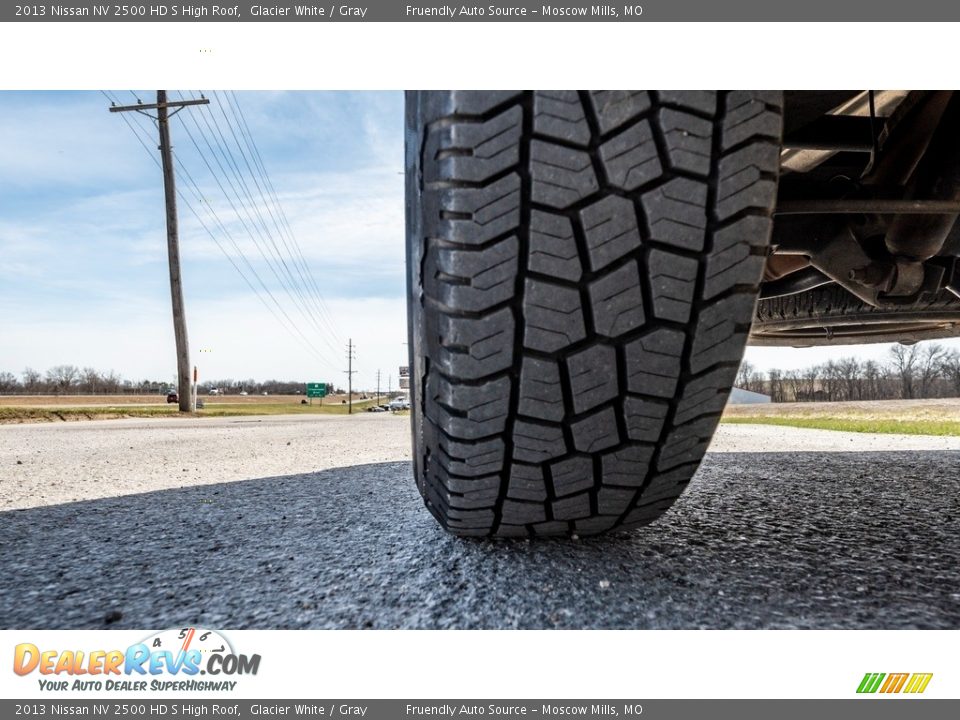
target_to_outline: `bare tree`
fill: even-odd
[[[955,349],[946,353],[941,361],[941,373],[945,379],[949,382],[952,390],[955,395],[960,396],[960,351]]]
[[[65,392],[71,388],[80,375],[80,371],[76,366],[70,365],[59,365],[51,368],[47,372],[47,381],[52,385],[55,392]]]
[[[21,373],[23,387],[26,392],[37,392],[41,389],[42,377],[41,373],[34,369],[28,367]]]
[[[19,389],[20,385],[16,376],[12,373],[4,371],[5,372],[0,372],[0,393],[11,393]]]
[[[948,351],[940,344],[922,345],[919,355],[918,369],[919,389],[919,397],[924,398],[930,397],[934,381],[942,374],[942,362]]]
[[[837,373],[841,383],[842,399],[850,401],[862,399],[863,395],[862,390],[862,384],[863,370],[862,365],[858,359],[852,356],[839,359],[837,363]]]
[[[779,369],[773,368],[768,371],[768,376],[769,390],[772,402],[781,403],[786,401],[785,394],[785,389],[784,373]]]
[[[915,397],[915,390],[918,358],[918,345],[907,346],[900,344],[896,344],[890,349],[892,369],[899,381],[900,387],[900,398],[911,399]]]
[[[872,360],[868,360],[863,365],[862,370],[864,381],[863,398],[869,400],[877,400],[881,398],[883,390],[881,386],[882,378],[882,370],[876,361]]]

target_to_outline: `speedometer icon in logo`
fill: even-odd
[[[224,636],[217,631],[198,627],[185,627],[165,630],[150,636],[143,641],[152,651],[169,651],[175,657],[191,651],[200,651],[201,657],[206,658],[213,654],[235,654],[232,645]]]

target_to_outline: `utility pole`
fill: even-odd
[[[349,338],[347,352],[348,368],[345,372],[348,376],[348,414],[352,414],[352,375],[356,372],[352,368],[352,363],[355,358],[355,346],[352,345],[352,338]]]
[[[159,133],[159,148],[161,155],[165,198],[168,260],[172,307],[177,357],[179,411],[184,412],[194,412],[196,407],[191,381],[188,338],[184,306],[180,260],[175,181],[168,119],[186,106],[208,104],[208,99],[168,102],[166,90],[157,90],[155,104],[139,104],[130,106],[110,106],[110,112],[139,112],[157,121]],[[147,110],[156,110],[156,118]],[[168,112],[171,107],[176,108],[173,113]]]
[[[377,371],[377,381],[376,400],[376,404],[379,408],[380,402],[380,392],[381,372],[379,368]]]

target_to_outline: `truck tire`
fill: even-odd
[[[406,113],[407,225],[411,414],[416,482],[428,508],[446,530],[461,536],[585,535],[652,522],[670,506],[693,476],[714,432],[740,362],[752,320],[768,244],[776,193],[782,123],[782,97],[778,92],[514,92],[430,91],[408,93]]]

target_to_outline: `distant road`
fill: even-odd
[[[423,507],[410,475],[407,420],[380,413],[356,417],[241,418],[217,420],[135,420],[0,427],[0,501],[6,509],[0,517],[0,627],[114,627],[161,628],[188,622],[222,628],[496,628],[673,628],[960,628],[960,439],[866,435],[748,425],[724,426],[694,483],[664,520],[636,532],[575,541],[461,541],[442,532]]]

